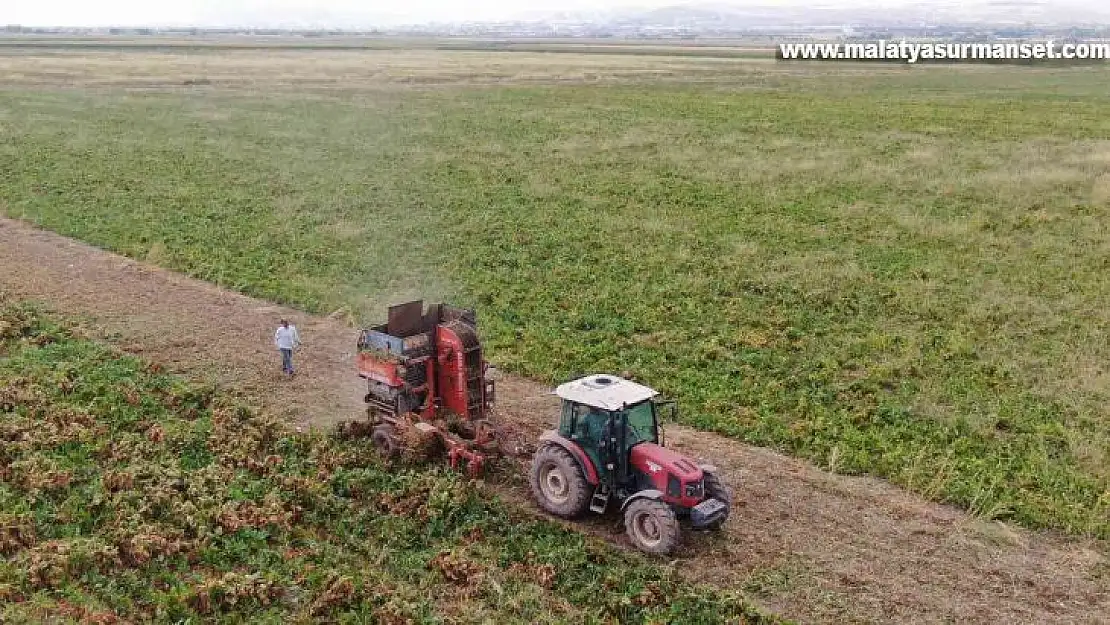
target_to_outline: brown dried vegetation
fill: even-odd
[[[33,546],[37,541],[33,521],[29,515],[15,515],[3,513],[0,517],[0,555],[11,557],[23,548]]]
[[[462,554],[451,551],[443,551],[435,556],[429,563],[429,567],[441,573],[446,580],[457,585],[470,586],[479,585],[485,576],[485,570],[483,566]]]
[[[229,571],[218,578],[208,579],[195,588],[187,599],[188,604],[201,614],[208,615],[233,609],[268,606],[284,597],[286,589],[258,574],[243,574]]]

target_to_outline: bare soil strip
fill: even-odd
[[[737,493],[738,505],[722,536],[694,536],[677,559],[676,566],[692,578],[721,586],[743,588],[770,610],[806,622],[845,622],[1110,623],[1110,566],[1103,544],[975,520],[960,510],[928,502],[879,480],[832,475],[792,458],[673,424],[667,428],[668,444],[716,464]],[[88,319],[93,335],[191,378],[213,382],[265,409],[306,426],[324,426],[363,415],[364,386],[353,372],[353,349],[357,332],[340,321],[309,315],[230,292],[9,220],[0,219],[0,291],[13,298],[34,300],[64,314]],[[499,418],[525,441],[555,421],[557,404],[544,386],[509,375],[498,381]],[[284,380],[271,335],[283,315],[298,325],[305,346],[297,356],[298,376]],[[607,520],[580,524],[582,528],[620,540]],[[523,498],[519,485],[506,492]]]

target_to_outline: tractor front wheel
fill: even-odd
[[[626,533],[632,543],[639,549],[648,553],[660,555],[667,555],[676,548],[680,539],[680,530],[678,520],[673,510],[664,502],[651,499],[638,499],[630,503],[624,514]]]
[[[724,524],[731,512],[733,501],[733,493],[716,474],[709,472],[704,472],[704,491],[707,498],[716,499],[725,504],[725,515],[719,520],[708,526],[710,530],[719,530]]]
[[[530,479],[531,489],[540,507],[548,513],[564,518],[574,518],[584,513],[588,507],[591,492],[581,468],[569,452],[559,446],[548,444],[537,451],[533,459]]]
[[[372,442],[382,456],[388,459],[393,459],[399,456],[401,447],[399,438],[394,427],[387,424],[383,424],[374,428],[371,438]]]

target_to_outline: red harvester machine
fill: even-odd
[[[453,469],[464,465],[471,476],[478,476],[488,458],[497,453],[497,434],[488,416],[494,399],[494,383],[487,378],[489,368],[484,358],[476,330],[475,311],[442,304],[430,305],[425,312],[422,299],[390,307],[387,323],[363,330],[358,341],[357,363],[359,375],[367,381],[365,400],[373,424],[372,441],[387,458],[397,456],[406,448],[437,446],[445,452]]]

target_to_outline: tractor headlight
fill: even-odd
[[[689,497],[701,498],[703,495],[703,485],[701,481],[695,481],[697,482],[692,482],[686,485],[686,496]]]

